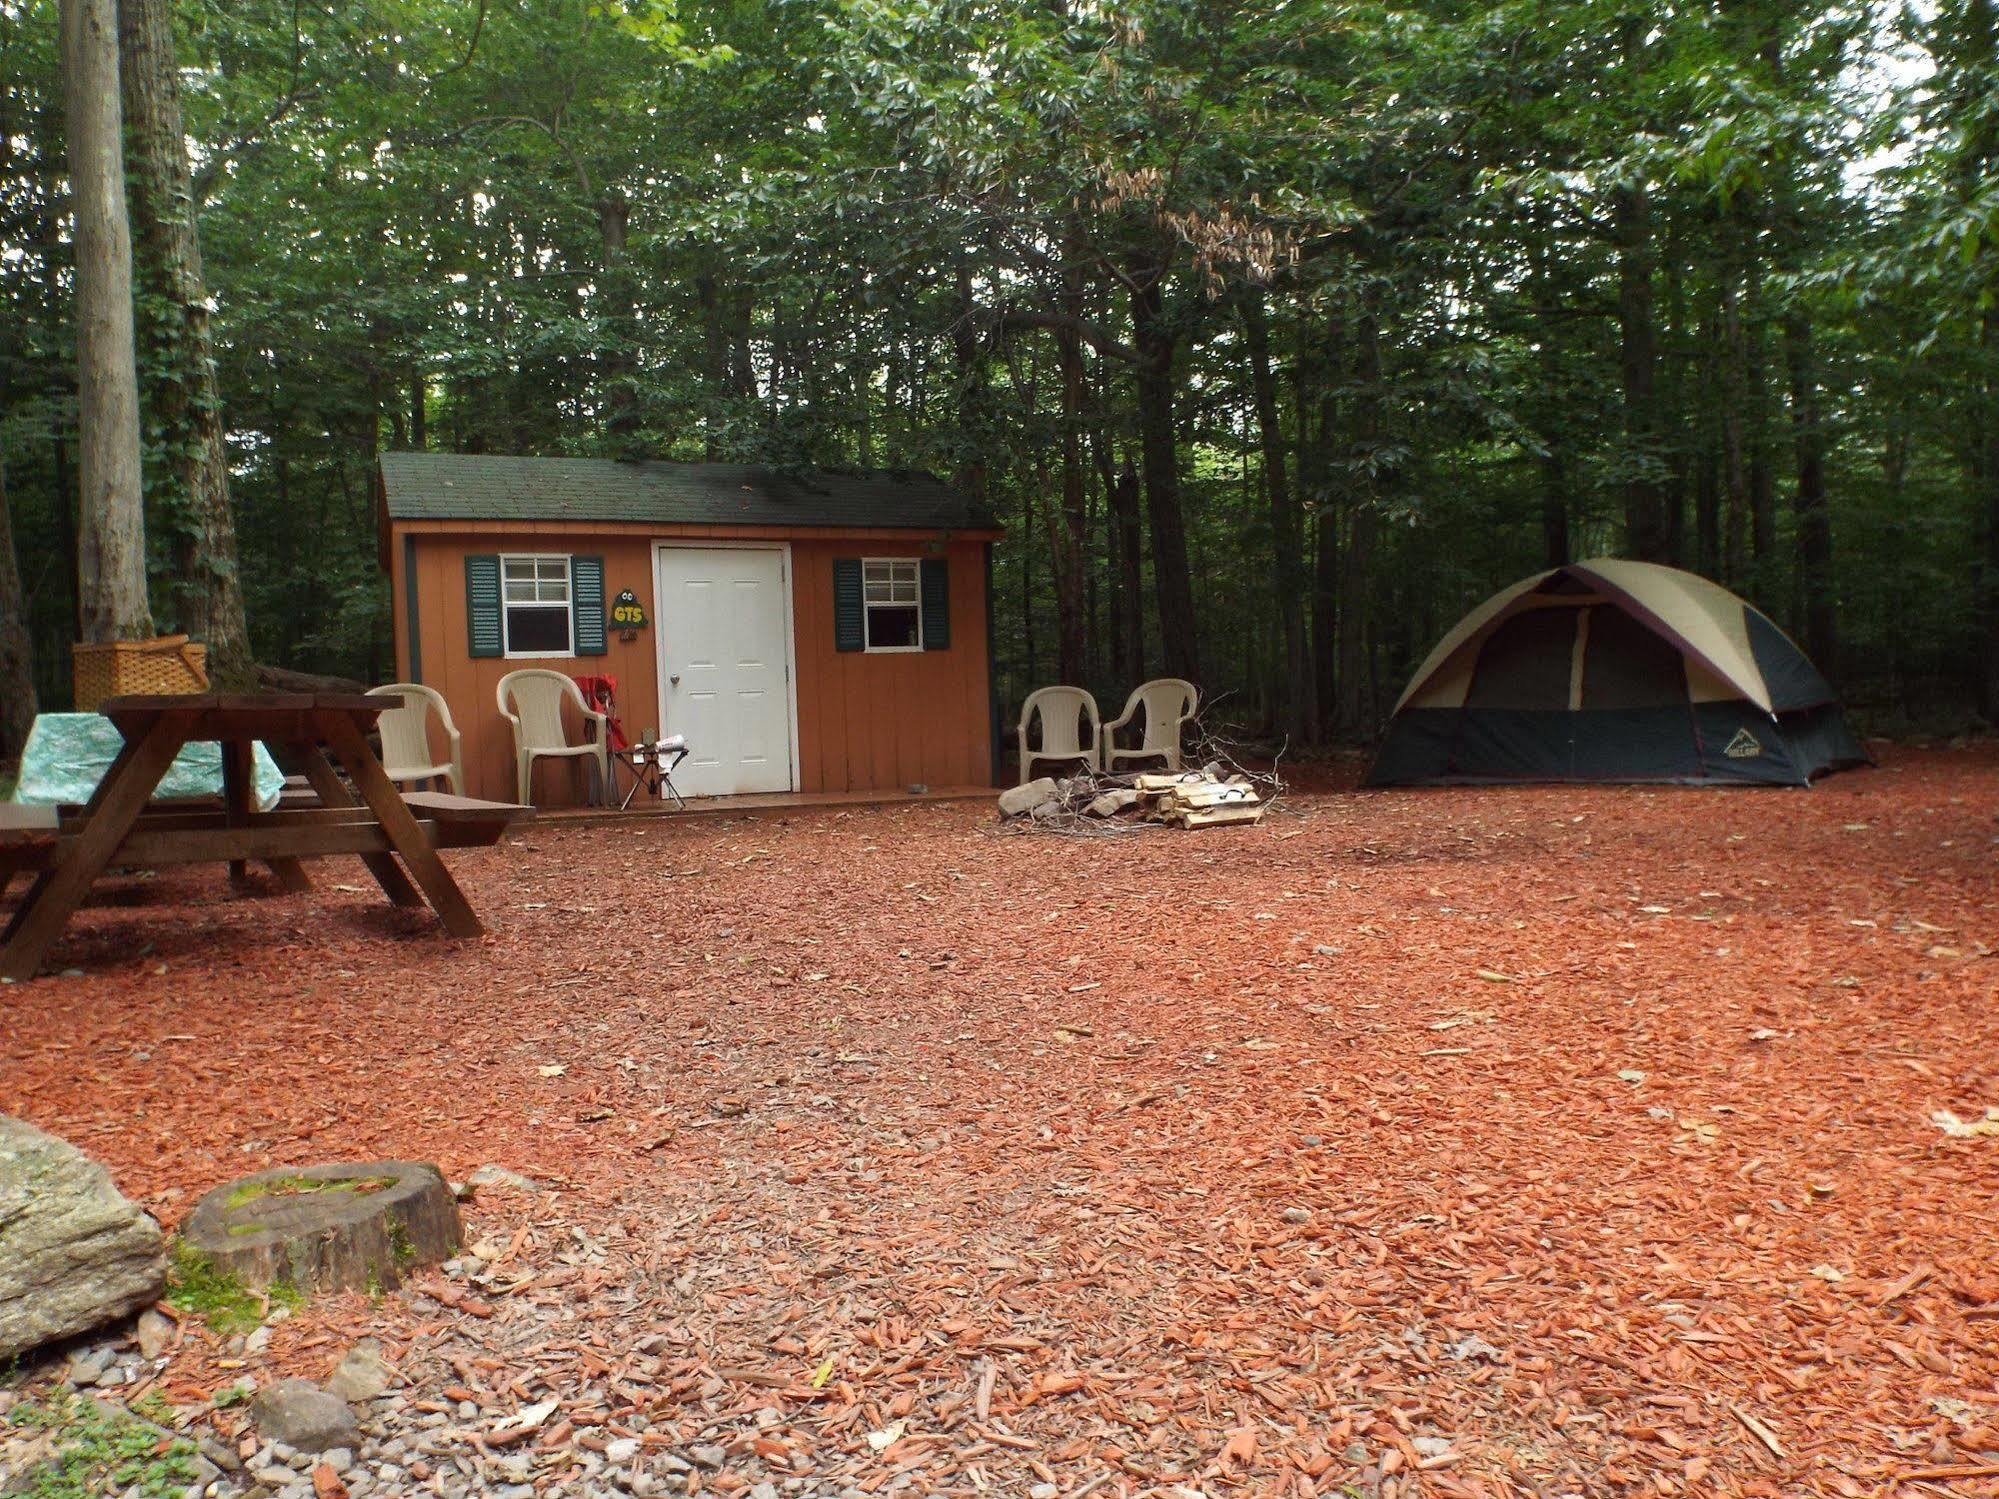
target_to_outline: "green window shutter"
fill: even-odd
[[[919,562],[922,642],[925,650],[942,650],[950,647],[949,571],[947,559],[926,557]]]
[[[469,655],[474,658],[500,657],[504,654],[499,557],[493,554],[467,554],[465,564]]]
[[[572,599],[574,648],[576,656],[598,656],[608,653],[606,644],[603,557],[578,555],[571,558]]]
[[[845,652],[862,651],[865,646],[863,611],[862,562],[857,558],[836,558],[833,562],[834,640],[836,651]]]

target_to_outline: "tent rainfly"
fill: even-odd
[[[1728,590],[1695,574],[1657,564],[1595,558],[1537,574],[1502,590],[1468,613],[1426,658],[1399,701],[1367,783],[1374,786],[1519,781],[1586,781],[1804,785],[1821,772],[1866,762],[1829,684],[1796,645],[1765,616]]]

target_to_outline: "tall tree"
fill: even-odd
[[[34,682],[32,650],[8,504],[4,463],[0,463],[0,765],[17,759],[37,712],[37,695]]]
[[[1137,257],[1129,271],[1132,318],[1139,357],[1136,370],[1136,398],[1144,492],[1151,539],[1155,590],[1165,668],[1172,676],[1198,682],[1200,674],[1196,616],[1182,502],[1175,417],[1175,356],[1179,335],[1168,321],[1163,290],[1168,267],[1163,257],[1155,254]]]
[[[155,522],[164,522],[174,614],[181,630],[206,643],[211,671],[223,683],[247,677],[251,659],[229,489],[229,461],[213,351],[209,291],[205,286],[183,122],[171,0],[119,0],[119,50],[134,253],[147,337],[148,401],[157,454]]]
[[[68,158],[73,203],[80,475],[79,566],[83,635],[90,642],[148,638],[153,632],[147,585],[132,294],[131,249],[124,194],[115,0],[62,0],[60,12]]]
[[[1277,717],[1281,727],[1296,743],[1307,743],[1315,736],[1318,716],[1305,614],[1310,586],[1303,531],[1287,468],[1276,377],[1272,363],[1265,297],[1262,289],[1252,287],[1242,298],[1242,315],[1272,540],[1272,579],[1283,647],[1283,690]]]

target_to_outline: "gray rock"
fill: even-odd
[[[691,1447],[689,1454],[696,1465],[713,1470],[720,1470],[728,1459],[726,1449],[719,1445],[708,1444]]]
[[[1114,788],[1098,795],[1084,809],[1087,815],[1100,818],[1112,817],[1138,803],[1140,794],[1132,788]]]
[[[156,1300],[165,1288],[166,1266],[161,1232],[156,1222],[118,1192],[105,1169],[63,1141],[18,1120],[0,1114],[0,1362],[52,1341],[115,1321]]]
[[[338,1447],[352,1449],[362,1439],[352,1411],[342,1399],[302,1379],[285,1379],[274,1384],[257,1395],[250,1404],[250,1415],[265,1439],[306,1453],[320,1453]]]
[[[631,1461],[640,1451],[641,1443],[635,1438],[619,1438],[612,1440],[606,1444],[604,1456],[611,1464],[622,1464]]]
[[[136,1329],[137,1340],[143,1357],[148,1360],[157,1359],[171,1345],[174,1335],[174,1322],[158,1311],[149,1309],[140,1315]]]
[[[382,1357],[378,1342],[370,1337],[356,1342],[342,1358],[326,1382],[326,1387],[329,1392],[352,1404],[363,1404],[383,1394],[391,1384],[392,1374]]]
[[[69,1384],[80,1389],[98,1384],[108,1372],[114,1352],[106,1346],[78,1351],[72,1354],[65,1365],[62,1378]]]
[[[1049,777],[1043,777],[1003,791],[998,798],[998,811],[1003,818],[1031,814],[1035,808],[1055,800],[1059,794],[1056,781]]]
[[[226,1443],[209,1436],[199,1438],[198,1446],[202,1456],[223,1472],[236,1473],[243,1471],[244,1465],[236,1451]]]

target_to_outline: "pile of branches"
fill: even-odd
[[[1158,771],[1106,774],[1083,768],[1068,777],[1048,778],[1010,789],[1000,797],[1001,829],[1010,832],[1052,833],[1077,837],[1121,836],[1172,826],[1199,826],[1217,822],[1256,821],[1276,803],[1286,788],[1274,764],[1269,771],[1251,771],[1239,762],[1229,742],[1205,737],[1183,762],[1192,768],[1170,775]]]

